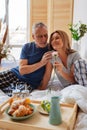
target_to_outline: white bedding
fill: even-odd
[[[72,103],[76,102],[78,105],[80,109],[80,111],[79,111],[75,126],[74,130],[87,130],[87,88],[84,87],[80,85],[72,85],[66,88],[61,91],[62,93],[63,98],[61,99],[63,102]]]
[[[49,90],[41,91],[35,91],[31,93],[30,98],[33,99],[37,100],[50,99],[51,96],[52,95],[56,95],[54,94],[59,95],[61,94],[62,99],[61,97],[61,102],[71,103],[72,104],[76,102],[78,105],[80,109],[79,113],[78,114],[74,130],[87,130],[87,88],[84,87],[80,85],[72,85],[68,87],[67,87],[62,90],[61,90],[61,93],[60,92],[60,91],[57,90],[56,91],[52,91],[51,95],[50,94],[48,91]]]
[[[74,130],[87,130],[87,88],[84,87],[79,85],[72,85],[68,87],[63,89],[63,91],[62,89],[60,94],[60,91],[58,91],[58,88],[55,92],[53,89],[50,95],[50,92],[48,90],[40,91],[36,90],[38,91],[34,91],[30,94],[29,98],[30,97],[31,99],[38,100],[50,99],[51,95],[60,95],[61,93],[62,97],[61,95],[62,99],[61,97],[61,102],[74,103],[76,102],[78,105],[80,109],[77,119]],[[2,99],[6,100],[7,96],[5,98],[5,96],[0,90],[0,103],[2,102],[1,99],[4,98]]]

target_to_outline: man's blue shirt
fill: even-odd
[[[32,43],[26,43],[23,47],[21,52],[20,59],[27,59],[28,60],[28,64],[30,64],[31,65],[40,61],[44,53],[48,51],[48,46],[47,46],[44,48],[37,48],[35,42],[30,42]],[[28,74],[20,75],[19,71],[19,67],[13,68],[11,70],[20,80],[29,83],[27,84],[31,84],[29,85],[34,89],[35,89],[40,85],[41,81],[43,78],[45,71],[45,66],[44,66],[39,69],[33,72]]]

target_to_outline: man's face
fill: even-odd
[[[36,33],[32,35],[33,39],[34,39],[37,46],[38,47],[42,48],[46,47],[47,43],[48,35],[47,29],[44,27],[38,27],[40,28],[36,28],[35,32]]]

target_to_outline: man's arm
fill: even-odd
[[[37,88],[40,90],[45,90],[47,87],[49,81],[51,77],[52,69],[52,65],[49,61],[46,66],[46,68],[44,76],[42,81],[41,82],[40,86]]]
[[[28,65],[28,60],[26,59],[22,59],[20,60],[19,69],[21,75],[26,74],[32,73],[33,72],[37,70],[48,63],[48,62],[52,57],[51,52],[46,52],[43,56],[41,60],[41,61],[38,62],[31,65]]]

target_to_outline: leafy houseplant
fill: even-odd
[[[79,21],[79,23],[75,24],[69,24],[69,30],[71,31],[72,37],[75,41],[79,41],[87,32],[87,25],[82,23]]]

